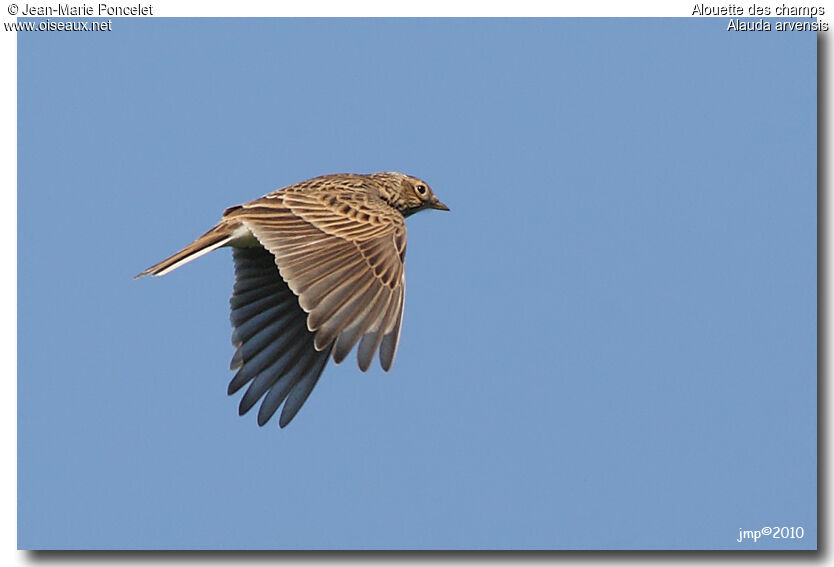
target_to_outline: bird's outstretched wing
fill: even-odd
[[[307,328],[314,334],[313,345],[318,352],[332,349],[334,361],[341,362],[358,341],[357,357],[359,366],[363,371],[368,368],[377,349],[383,369],[388,370],[392,365],[398,342],[404,302],[404,263],[406,244],[405,222],[401,214],[375,201],[364,192],[348,190],[308,191],[287,188],[228,211],[227,218],[238,221],[248,228],[262,246],[273,255],[281,276],[298,299],[298,303],[307,314]]]
[[[283,427],[291,421],[305,401],[320,377],[330,354],[330,347],[320,351],[313,348],[314,334],[307,329],[306,320],[307,314],[299,307],[297,298],[280,276],[272,254],[260,246],[233,249],[236,279],[231,304],[231,321],[234,327],[232,342],[238,348],[231,362],[231,369],[239,369],[228,388],[229,394],[233,394],[246,384],[252,382],[240,402],[239,411],[241,415],[248,411],[266,394],[258,413],[258,425],[264,425],[286,399],[278,424]]]

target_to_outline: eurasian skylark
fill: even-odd
[[[218,247],[232,246],[236,278],[231,302],[232,341],[237,350],[229,366],[238,370],[227,389],[230,395],[251,382],[238,407],[242,416],[264,396],[258,415],[258,425],[264,425],[284,402],[278,425],[284,427],[294,418],[316,384],[331,354],[336,363],[341,362],[358,342],[357,357],[360,370],[367,371],[377,350],[382,368],[389,371],[395,356],[400,335],[405,289],[404,265],[406,246],[405,217],[425,209],[449,210],[422,180],[395,171],[367,174],[337,174],[322,176],[282,188],[253,201],[226,209],[217,225],[185,248],[139,274],[161,276]]]

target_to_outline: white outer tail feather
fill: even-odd
[[[199,250],[179,260],[171,265],[156,273],[152,274],[154,276],[162,276],[187,263],[198,258],[203,255],[229,243],[233,238],[232,234],[222,240]]]

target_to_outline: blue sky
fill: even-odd
[[[724,19],[376,20],[114,20],[112,33],[18,33],[19,309],[19,546],[23,548],[328,548],[808,549],[816,546],[816,39],[815,33],[727,33]],[[133,281],[133,275],[191,241],[217,221],[222,209],[323,172],[401,170],[426,179],[452,213],[425,212],[409,218],[406,310],[400,351],[391,372],[359,372],[353,359],[329,368],[290,427],[257,427],[254,413],[237,417],[238,396],[229,399],[231,253],[221,249],[161,279]],[[739,530],[802,525],[804,539],[736,542]]]

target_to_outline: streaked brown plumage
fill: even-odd
[[[291,421],[312,391],[331,353],[336,364],[342,361],[358,342],[357,357],[360,370],[366,371],[377,351],[382,368],[389,371],[396,353],[402,318],[405,287],[404,265],[406,245],[405,217],[428,208],[447,210],[424,181],[401,173],[383,172],[366,175],[338,174],[322,176],[285,187],[253,201],[226,209],[220,223],[188,246],[136,276],[162,275],[218,247],[233,246],[236,277],[231,303],[232,339],[237,349],[230,366],[238,371],[229,386],[229,395],[251,382],[240,404],[240,414],[246,413],[263,396],[257,422],[263,426],[284,402],[279,424],[282,428]]]

